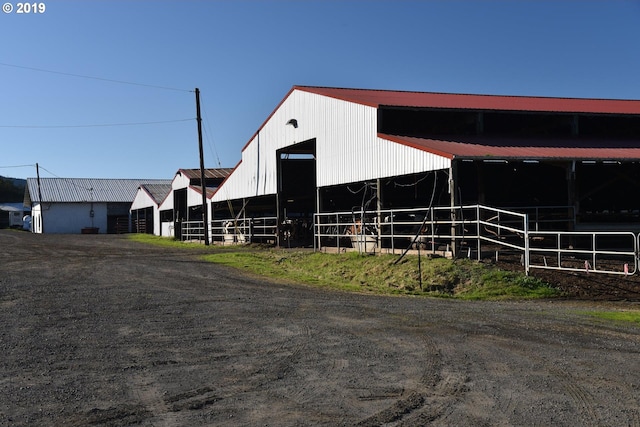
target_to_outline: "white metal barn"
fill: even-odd
[[[465,203],[480,203],[498,207],[561,205],[571,207],[578,224],[586,225],[590,221],[637,222],[640,205],[637,198],[627,197],[640,187],[640,101],[470,95],[294,86],[244,147],[240,161],[212,198],[214,219],[274,216],[280,225],[293,221],[310,221],[314,214],[368,208],[376,209],[458,205]]]
[[[171,191],[171,181],[167,180],[165,183],[143,184],[137,190],[136,195],[130,209],[131,217],[131,226],[133,232],[160,235],[160,213],[159,208],[160,204],[167,196]]]
[[[163,183],[167,180],[121,179],[42,178],[28,178],[25,193],[25,206],[30,206],[32,211],[32,233],[67,233],[71,234],[88,233],[121,233],[129,231],[129,210],[139,188],[141,184],[150,183]]]
[[[159,227],[157,235],[180,238],[183,222],[202,221],[202,198],[201,171],[197,169],[179,169],[171,182],[169,192],[158,207],[159,215]],[[208,217],[211,218],[211,208],[210,199],[214,192],[231,172],[231,168],[205,169],[205,184],[207,191],[207,201]]]
[[[378,109],[374,103],[358,103],[341,98],[340,91],[326,96],[324,88],[297,87],[293,88],[263,125],[242,150],[242,159],[224,184],[213,197],[213,202],[221,202],[230,199],[252,198],[279,194],[289,180],[295,180],[297,176],[281,176],[289,172],[282,169],[287,160],[307,160],[306,166],[315,165],[310,187],[313,193],[317,188],[334,186],[380,178],[448,168],[451,162],[447,157],[393,142],[378,135]]]

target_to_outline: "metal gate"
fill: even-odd
[[[640,235],[632,232],[615,232],[599,231],[587,232],[539,231],[542,226],[535,216],[533,226],[536,231],[530,231],[530,216],[524,213],[478,205],[469,206],[420,208],[415,209],[318,213],[314,217],[315,250],[331,246],[339,251],[356,250],[363,252],[396,253],[413,244],[427,251],[445,250],[480,259],[490,251],[511,253],[519,257],[526,273],[532,268],[621,275],[636,275],[639,269]]]

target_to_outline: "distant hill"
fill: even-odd
[[[13,178],[5,177],[0,176],[0,202],[5,202],[9,203],[14,202],[22,202],[24,198],[25,189],[26,185],[26,180],[22,179]]]

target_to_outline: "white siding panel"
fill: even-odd
[[[185,188],[189,186],[190,182],[189,178],[183,175],[182,173],[178,172],[174,177],[174,178],[171,185],[172,186],[172,190],[181,189]]]
[[[191,186],[190,186],[188,187],[187,188],[187,206],[189,207],[202,206],[202,193]]]
[[[130,210],[136,210],[145,208],[150,207],[155,207],[155,203],[152,199],[147,192],[140,188],[139,188],[132,204]]]
[[[73,203],[52,203],[47,205],[44,214],[44,219],[38,220],[43,222],[44,228],[44,232],[48,234],[79,234],[82,228],[89,227],[98,227],[100,233],[106,233],[107,229],[107,203]],[[40,209],[35,209],[36,214],[40,219],[42,215]],[[89,216],[92,208],[94,211],[94,217]],[[33,231],[36,232],[42,232],[41,228]]]
[[[446,168],[450,163],[449,159],[379,138],[377,134],[377,112],[376,108],[348,102],[302,91],[295,90],[282,103],[242,152],[242,161],[214,196],[213,202],[272,194],[277,193],[277,150],[316,138],[316,162],[317,186],[322,187]],[[298,128],[285,124],[291,119],[297,119]]]
[[[173,210],[174,204],[173,189],[159,206],[158,209],[160,211],[169,210]]]

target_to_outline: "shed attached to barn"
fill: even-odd
[[[201,173],[200,169],[179,169],[171,182],[169,191],[158,208],[160,221],[159,235],[181,238],[182,223],[194,221],[202,221],[202,192]],[[208,218],[212,218],[211,214],[210,199],[214,192],[231,172],[232,168],[213,168],[204,170],[205,176],[205,185],[207,193],[207,199]]]
[[[575,227],[636,225],[640,219],[640,198],[635,196],[640,188],[640,101],[452,94],[294,86],[244,147],[241,160],[212,198],[215,217],[236,217],[241,209],[249,216],[276,215],[280,224],[290,220],[309,221],[314,213],[367,208],[404,208],[479,203],[492,206],[525,209],[540,206],[568,206],[575,217]]]
[[[25,206],[30,206],[32,211],[32,233],[68,233],[72,234],[83,233],[120,233],[129,231],[129,210],[139,187],[143,184],[166,183],[166,180],[131,179],[34,178],[28,178],[25,193]]]
[[[141,184],[138,189],[135,197],[130,209],[131,215],[131,230],[136,233],[145,233],[149,234],[160,235],[160,215],[159,207],[161,203],[168,195],[171,191],[171,181],[167,180],[166,182],[149,184]]]

